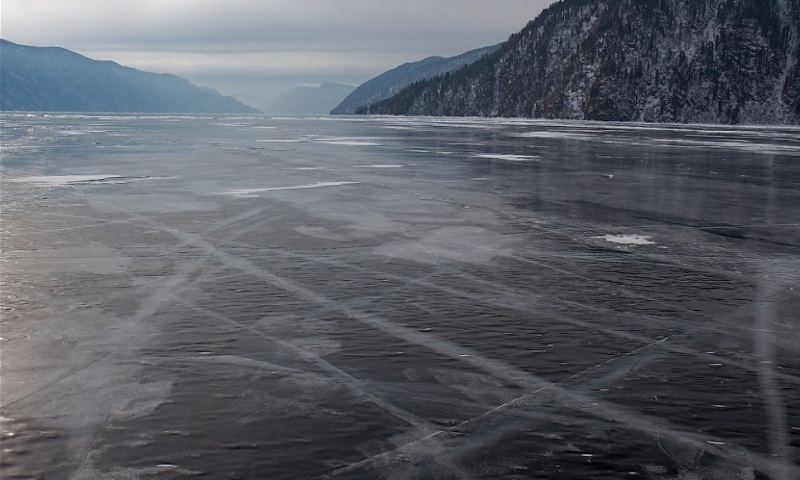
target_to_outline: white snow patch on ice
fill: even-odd
[[[492,159],[515,162],[522,162],[539,161],[542,157],[535,156],[523,155],[501,154],[477,154],[476,157],[481,158]]]
[[[655,242],[651,241],[650,236],[646,236],[634,234],[624,235],[610,235],[597,236],[591,238],[596,238],[603,239],[609,242],[630,245],[644,245],[655,244]]]

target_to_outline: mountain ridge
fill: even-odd
[[[539,118],[695,123],[800,123],[800,0],[562,0],[550,6],[493,53],[456,71],[415,83],[388,99],[361,109],[358,113],[416,115],[530,117]]]
[[[61,47],[36,47],[17,44],[0,38],[0,110],[135,113],[258,113],[258,111],[212,89],[198,86],[183,78],[170,74],[151,73],[124,66],[109,60],[95,60]]]
[[[356,88],[355,86],[336,82],[324,82],[317,86],[302,85],[290,88],[268,103],[261,109],[264,113],[276,115],[298,115],[327,114],[334,108],[348,95]]]
[[[362,84],[352,92],[335,108],[330,113],[335,115],[342,114],[354,114],[359,107],[380,101],[390,97],[412,83],[454,70],[471,63],[497,50],[500,44],[474,49],[452,57],[430,56],[418,61],[404,63],[373,78]]]

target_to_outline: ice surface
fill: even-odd
[[[102,245],[89,245],[54,249],[38,249],[17,254],[8,254],[6,258],[17,269],[32,273],[46,274],[51,273],[86,272],[100,274],[125,273],[132,262],[131,258],[121,257],[113,250]]]
[[[440,262],[463,262],[475,264],[485,264],[498,255],[506,255],[512,251],[509,247],[518,241],[517,237],[498,234],[486,229],[474,227],[441,227],[417,239],[382,245],[375,250],[375,254],[395,258],[400,258],[411,261],[429,264],[436,264]]]
[[[4,476],[40,478],[167,478],[187,476],[258,478],[625,478],[798,478],[800,261],[799,129],[791,127],[726,127],[549,121],[519,119],[190,117],[61,115],[45,117],[11,114],[3,116],[2,208],[0,399]],[[262,141],[289,140],[291,147],[269,147]]]
[[[140,213],[168,213],[217,210],[220,206],[217,202],[204,198],[200,198],[187,194],[149,193],[145,195],[134,192],[130,193],[99,193],[88,198],[88,205],[98,212],[109,213],[119,213],[121,210]]]

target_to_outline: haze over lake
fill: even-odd
[[[174,116],[33,115],[9,113],[2,116],[2,312],[0,388],[3,475],[12,478],[643,478],[799,478],[800,428],[800,128],[666,125],[493,119]]]

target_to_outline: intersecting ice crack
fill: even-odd
[[[516,293],[501,285],[495,285],[460,271],[459,276],[479,284],[494,287],[498,291],[503,290],[502,300],[490,295],[478,295],[434,283],[421,277],[405,277],[383,272],[383,276],[388,279],[401,281],[409,285],[421,286],[433,291],[438,291],[457,297],[468,299],[476,299],[484,304],[501,308],[509,308],[550,318],[586,329],[603,333],[625,340],[631,340],[644,344],[648,344],[659,340],[641,334],[601,326],[594,323],[578,319],[562,313],[555,315],[540,308],[543,300],[528,293]],[[700,351],[680,344],[666,343],[660,347],[670,352],[695,356],[708,362],[729,365],[749,371],[758,372],[759,366],[741,359]],[[320,263],[349,268],[354,270],[368,272],[364,268],[337,260],[323,259],[284,251],[270,250],[270,253],[290,258],[301,258]],[[512,255],[514,259],[588,280],[592,280],[575,272],[561,269],[539,262]],[[784,381],[800,384],[800,377],[786,372],[774,372],[774,375]],[[566,305],[590,311],[600,311],[599,308],[573,301],[561,300]],[[752,330],[744,325],[736,328]],[[780,333],[773,328],[773,332]]]
[[[620,378],[647,363],[647,359],[636,357],[639,355],[664,343],[668,339],[666,338],[617,356],[565,378],[557,382],[539,387],[537,390],[530,392],[488,410],[477,416],[468,419],[445,429],[440,429],[425,436],[398,446],[394,451],[385,452],[368,458],[332,472],[331,475],[339,475],[360,468],[377,461],[379,459],[393,456],[417,443],[423,443],[442,435],[463,430],[465,426],[492,415],[503,413],[524,417],[539,418],[536,414],[529,415],[529,410],[518,410],[518,408],[531,407],[539,395],[551,389],[560,388],[561,385],[581,380],[581,384],[574,386],[574,390],[587,391],[612,384]],[[602,367],[611,365],[626,357],[631,357],[628,364],[615,369],[609,374],[599,378],[595,376]],[[472,448],[478,448],[477,444]]]
[[[530,392],[537,392],[546,389],[565,406],[571,407],[593,405],[589,413],[606,420],[623,424],[628,428],[649,436],[669,438],[673,441],[704,451],[710,452],[735,464],[747,462],[759,469],[779,477],[787,471],[793,475],[800,475],[800,468],[787,464],[786,460],[770,458],[730,445],[722,440],[685,431],[664,420],[656,420],[641,414],[630,412],[598,399],[567,389],[529,373],[483,356],[478,353],[444,340],[395,324],[380,317],[364,314],[340,303],[335,302],[321,294],[301,284],[278,276],[244,259],[218,250],[216,259],[230,267],[246,272],[276,287],[283,289],[322,307],[344,314],[354,320],[377,329],[397,338],[471,365],[493,376],[516,384]],[[201,236],[176,229],[143,215],[125,210],[117,205],[118,210],[127,214],[132,218],[171,235],[184,243],[212,252],[215,247]],[[431,439],[439,435],[433,433]]]
[[[452,477],[480,476],[467,459],[485,451],[502,455],[519,446],[566,443],[565,450],[591,465],[619,442],[657,446],[686,476],[767,475],[778,480],[800,477],[793,459],[797,392],[796,353],[800,352],[793,310],[798,300],[796,246],[795,195],[783,187],[792,183],[774,176],[796,152],[796,128],[781,130],[785,149],[765,148],[769,172],[734,159],[714,169],[731,168],[707,181],[724,200],[710,202],[719,210],[682,209],[690,199],[655,191],[652,205],[622,205],[640,185],[656,187],[662,159],[631,169],[623,155],[612,172],[608,162],[574,164],[531,135],[532,150],[492,144],[492,171],[472,154],[484,155],[486,143],[457,144],[446,158],[438,125],[435,140],[419,133],[439,120],[392,120],[412,131],[420,154],[407,159],[407,149],[361,152],[349,132],[339,132],[354,148],[320,148],[310,135],[295,155],[269,158],[238,143],[256,139],[237,136],[226,145],[215,137],[213,158],[198,155],[190,161],[204,168],[179,177],[167,187],[108,176],[45,190],[28,182],[10,183],[18,216],[42,210],[24,221],[35,244],[58,236],[65,248],[11,252],[15,259],[37,262],[61,281],[92,274],[89,291],[104,277],[120,280],[85,297],[71,294],[93,315],[124,311],[98,321],[131,342],[97,337],[84,342],[83,313],[67,316],[78,344],[65,368],[36,372],[40,382],[2,406],[42,414],[37,405],[53,400],[67,406],[70,425],[106,420],[112,435],[96,437],[89,447],[70,442],[71,456],[85,454],[78,476],[197,475],[172,458],[154,461],[155,468],[94,470],[116,460],[123,429],[147,431],[149,420],[124,425],[114,421],[146,410],[160,399],[139,395],[127,404],[115,380],[79,396],[65,391],[94,375],[98,383],[113,377],[126,386],[186,362],[226,385],[232,371],[256,385],[248,402],[232,406],[244,415],[235,426],[255,425],[271,400],[303,403],[308,379],[335,389],[335,401],[366,400],[351,412],[317,406],[326,413],[299,411],[301,422],[353,413],[383,416],[391,436],[325,449],[333,458],[315,459],[315,475],[327,468],[330,476],[370,472],[398,479],[430,466]],[[586,351],[586,358],[572,358],[568,350],[527,349],[528,334],[539,328],[558,334],[580,332],[564,344]],[[768,207],[730,212],[737,199],[722,191],[734,182],[770,196]],[[677,152],[708,164],[708,152],[761,148],[754,140],[726,146],[715,139]],[[81,174],[96,171],[88,158],[68,158],[62,163],[32,163],[32,172]],[[557,125],[587,138],[600,138],[598,125],[496,121],[516,129]],[[125,163],[135,169],[175,171],[185,165],[185,142],[169,162]],[[562,191],[539,193],[558,181],[561,166],[592,169]],[[596,237],[608,233],[649,236],[657,245],[606,245]],[[232,342],[183,356],[173,341],[190,350],[211,331]],[[732,417],[738,407],[751,414],[748,439],[735,428],[712,420]],[[394,342],[406,350],[367,367],[348,355],[352,347],[361,356],[384,355]],[[505,251],[495,247],[504,243],[471,232],[495,230],[506,238],[518,235],[524,240]],[[689,283],[698,274],[703,284],[658,291],[674,272]],[[508,443],[540,427],[542,438],[555,428],[561,438]],[[330,179],[335,169],[367,185],[352,189]],[[271,321],[261,320],[250,302],[263,292]],[[512,342],[521,351],[503,351],[503,341],[518,325],[527,330]],[[748,229],[756,234],[721,244],[726,229]],[[90,250],[105,247],[118,268],[87,268],[107,258]],[[135,245],[119,240],[120,231],[154,234]],[[570,457],[540,457],[538,450],[519,462],[570,462]],[[665,132],[665,128],[608,125],[609,130],[640,131]],[[676,184],[681,193],[694,195],[704,179],[692,176],[692,186]],[[479,168],[452,176],[460,156]],[[538,211],[538,200],[549,202],[570,217]],[[151,333],[158,336],[154,349],[171,348],[165,356],[149,358]],[[172,327],[198,328],[191,339],[175,338]],[[642,465],[640,473],[664,476],[669,467]],[[237,159],[259,164],[220,164],[219,157],[235,152]],[[587,444],[601,437],[611,441],[596,451],[580,451]],[[34,190],[50,199],[19,208]],[[753,139],[764,133],[748,128],[726,132]],[[249,190],[261,177],[283,186]],[[681,127],[682,134],[709,135],[706,127]],[[422,168],[435,168],[435,174],[410,186]],[[246,199],[207,195],[209,190],[236,192]],[[629,449],[620,465],[643,460]],[[457,120],[446,125],[487,126],[474,120]],[[724,378],[727,386],[731,399],[715,395]],[[389,364],[410,368],[387,374],[379,367]],[[327,284],[325,275],[341,273],[344,281]],[[160,384],[151,386],[155,396],[170,398]],[[613,347],[597,348],[597,339],[612,339]],[[86,240],[87,256],[70,246]],[[692,365],[706,362],[711,368],[693,373]],[[47,291],[40,298],[67,305]],[[309,217],[322,220],[323,226],[305,226]],[[409,312],[395,313],[388,308],[410,305]],[[707,389],[692,397],[686,385]],[[367,186],[378,177],[386,191]],[[333,330],[301,330],[324,323]],[[719,289],[693,296],[695,288]],[[284,309],[303,312],[284,319]],[[513,132],[495,128],[493,138]],[[493,264],[474,261],[485,253]],[[205,138],[192,148],[213,146]],[[476,348],[470,346],[474,318]],[[675,180],[689,178],[678,168]],[[208,289],[213,295],[193,301]]]

